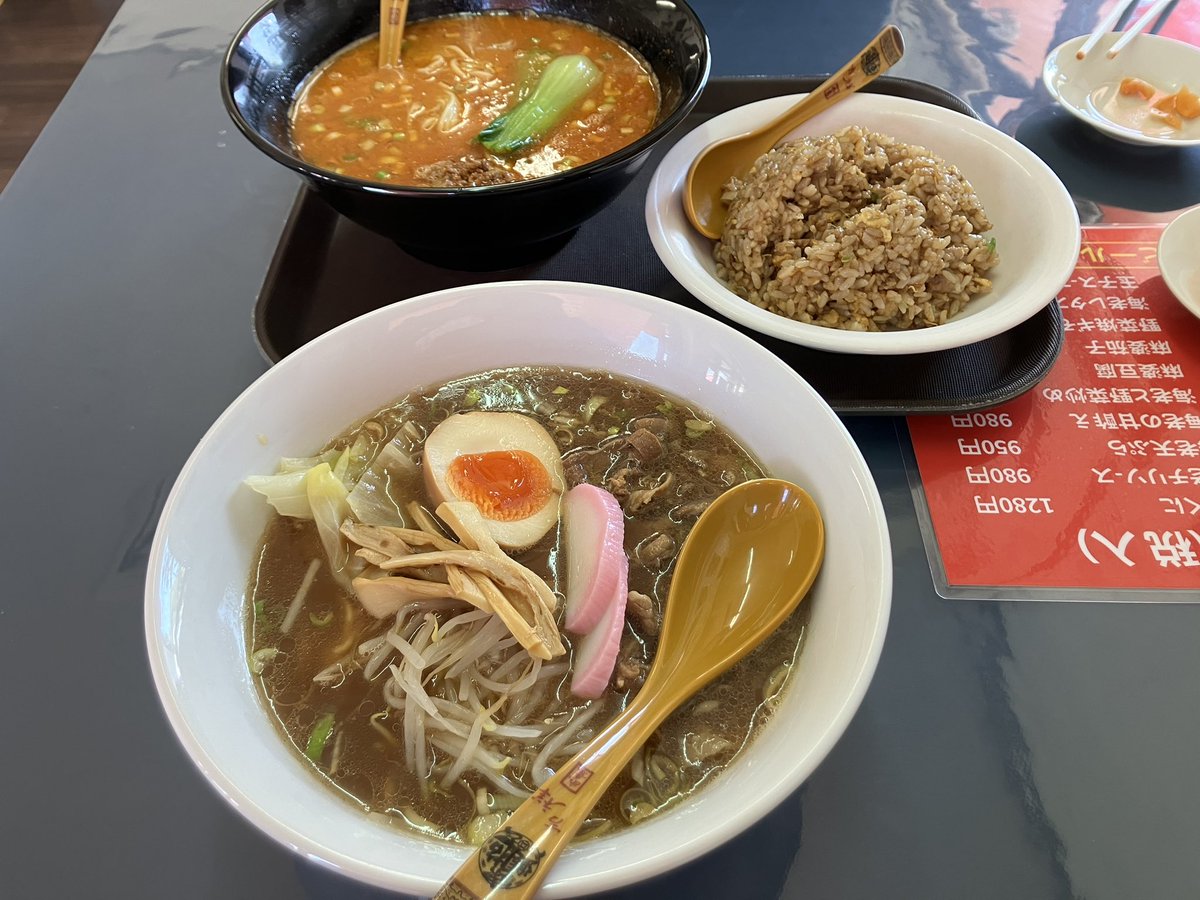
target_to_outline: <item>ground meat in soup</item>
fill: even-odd
[[[452,187],[472,187],[496,185],[515,182],[520,180],[519,176],[506,167],[492,159],[478,159],[470,158],[433,163],[416,169],[416,182],[422,185]]]
[[[372,619],[323,561],[322,543],[313,522],[275,516],[267,529],[248,585],[248,646],[264,701],[283,734],[312,769],[360,807],[397,824],[440,839],[478,843],[553,770],[618,713],[640,687],[653,660],[675,560],[699,511],[731,485],[763,474],[758,462],[727,432],[703,413],[648,387],[604,373],[549,369],[500,370],[467,377],[396,402],[333,440],[330,449],[350,449],[367,459],[385,446],[406,448],[418,459],[423,439],[443,418],[469,409],[519,411],[538,420],[560,445],[569,479],[611,487],[618,481],[626,514],[625,551],[630,561],[629,602],[617,668],[605,696],[588,702],[569,694],[569,670],[538,683],[539,695],[511,702],[514,727],[548,727],[545,743],[575,727],[556,753],[514,746],[505,749],[499,782],[469,768],[448,787],[440,786],[453,754],[436,746],[422,773],[411,772],[404,755],[405,716],[384,698],[380,678],[367,679],[357,647],[374,645],[393,622]],[[803,643],[808,608],[803,606],[761,647],[673,714],[657,731],[601,800],[581,835],[586,838],[630,826],[666,808],[715,777],[753,736],[768,716]],[[561,529],[552,529],[538,544],[513,556],[536,572],[561,596],[565,575],[559,570]],[[413,498],[429,508],[420,472],[386,485],[385,492],[399,510]],[[304,582],[311,582],[297,611],[291,609]],[[280,625],[291,611],[294,620],[286,635]]]

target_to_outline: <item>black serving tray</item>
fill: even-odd
[[[275,362],[313,338],[350,319],[393,302],[437,290],[495,280],[536,279],[581,281],[627,288],[671,300],[713,316],[718,316],[690,295],[669,275],[653,250],[644,223],[643,209],[648,182],[662,155],[677,138],[709,118],[734,107],[773,96],[810,91],[822,78],[713,78],[690,116],[663,144],[635,180],[612,205],[583,225],[567,244],[546,260],[499,272],[466,272],[435,267],[409,256],[395,244],[344,219],[310,191],[302,189],[291,212],[256,305],[254,323],[258,344],[269,359]],[[845,355],[814,350],[781,341],[729,322],[788,362],[841,414],[941,413],[985,408],[1005,402],[1031,389],[1047,374],[1062,348],[1063,326],[1057,304],[1049,297],[1047,306],[1034,317],[999,336],[965,347],[931,353],[894,356]],[[912,98],[975,116],[966,102],[936,87],[903,79],[882,77],[867,87],[868,91]]]

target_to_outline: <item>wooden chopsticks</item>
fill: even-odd
[[[380,29],[379,68],[394,68],[400,64],[403,35],[408,10],[409,0],[380,0]]]
[[[1125,12],[1137,4],[1140,0],[1118,0],[1115,6],[1091,34],[1087,41],[1076,52],[1077,59],[1082,60],[1092,50],[1103,35],[1110,31]],[[1112,59],[1136,36],[1161,14],[1172,0],[1156,0],[1138,20],[1124,32],[1118,41],[1106,53],[1107,59]]]

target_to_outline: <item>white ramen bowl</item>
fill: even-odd
[[[825,516],[827,547],[823,570],[810,596],[810,637],[775,716],[742,757],[712,785],[651,821],[568,849],[548,877],[543,896],[565,897],[611,889],[662,873],[719,845],[770,811],[809,776],[845,730],[866,690],[881,652],[889,611],[892,578],[890,548],[881,500],[863,458],[837,416],[798,375],[764,348],[715,320],[663,300],[622,290],[576,283],[512,282],[451,289],[395,304],[354,320],[304,346],[260,377],[216,421],[187,461],[167,501],[154,540],[146,585],[145,623],[151,666],[162,704],[183,746],[208,780],[242,815],[280,843],[351,878],[412,894],[431,895],[467,856],[467,848],[438,843],[374,820],[326,786],[285,742],[269,718],[246,664],[245,591],[253,554],[268,517],[267,504],[240,484],[246,474],[273,472],[279,457],[309,454],[362,416],[411,390],[472,372],[522,364],[604,369],[648,383],[710,411],[751,449],[771,473],[800,483],[814,496]]]
[[[855,332],[803,323],[760,308],[739,297],[717,278],[712,242],[694,230],[686,219],[681,198],[688,168],[699,152],[711,142],[751,131],[782,113],[804,95],[774,97],[733,109],[698,126],[673,146],[654,174],[646,197],[645,216],[651,240],[666,269],[695,297],[719,313],[747,327],[790,342],[825,351],[867,354],[907,354],[942,350],[977,342],[1009,330],[1037,313],[1053,299],[1070,276],[1079,256],[1080,236],[1078,215],[1069,193],[1051,169],[1021,143],[986,124],[943,107],[890,95],[855,93],[790,133],[785,140],[804,135],[826,135],[850,125],[859,125],[926,148],[958,168],[975,189],[993,226],[1001,261],[987,275],[994,282],[990,292],[974,297],[964,310],[943,325],[894,332]]]
[[[1134,126],[1148,115],[1149,104],[1117,95],[1120,81],[1127,77],[1137,77],[1166,93],[1174,93],[1183,85],[1200,92],[1200,48],[1163,36],[1143,33],[1136,37],[1111,60],[1105,53],[1122,35],[1117,32],[1104,34],[1082,61],[1075,56],[1089,36],[1080,36],[1064,42],[1049,53],[1043,66],[1043,83],[1052,97],[1072,116],[1119,141],[1146,146],[1180,147],[1200,144],[1200,118],[1185,121],[1178,131],[1162,128],[1147,134]]]

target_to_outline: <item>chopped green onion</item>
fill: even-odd
[[[995,253],[996,247],[996,238],[994,237],[989,240],[987,245],[989,253]]]
[[[513,154],[539,141],[540,137],[556,125],[592,88],[601,78],[600,70],[584,55],[569,55],[554,58],[546,67],[532,93],[514,107],[501,115],[481,131],[477,139],[488,150],[497,154]]]
[[[616,426],[611,426],[607,432],[610,435],[615,435],[619,433],[620,429]]]
[[[657,411],[664,414],[668,414],[674,410],[674,405],[671,401],[667,400],[655,407]]]
[[[327,713],[318,720],[308,740],[305,751],[306,756],[315,763],[319,763],[324,753],[325,748],[332,734],[334,725],[334,717],[333,713]]]
[[[463,401],[464,406],[475,406],[480,402],[482,395],[478,388],[472,387],[467,390],[464,396]]]
[[[556,395],[564,395],[569,392],[567,388],[560,386],[554,389],[552,393]]]
[[[712,422],[708,422],[692,418],[685,421],[685,428],[689,436],[697,436],[712,430],[714,426]]]
[[[610,398],[598,395],[593,395],[587,402],[584,409],[584,413],[583,422],[590,423],[592,419],[601,406],[603,406]]]
[[[385,180],[390,179],[391,173],[383,170],[379,170],[374,173],[374,178]]]
[[[256,600],[253,604],[253,614],[256,619],[262,617],[265,609],[265,601],[261,600]]]
[[[854,262],[855,258],[855,254],[851,251],[846,251],[841,254],[841,261],[848,264]]]
[[[332,610],[328,610],[324,613],[320,615],[309,612],[309,621],[316,627],[323,627],[327,626],[333,621],[334,615]]]
[[[524,409],[527,405],[525,397],[521,390],[515,386],[505,381],[496,381],[486,387],[486,395],[481,399],[487,409]]]
[[[280,652],[277,648],[272,647],[268,648],[263,648],[253,653],[251,657],[250,666],[252,673],[257,675],[262,673],[267,665],[269,665]]]

